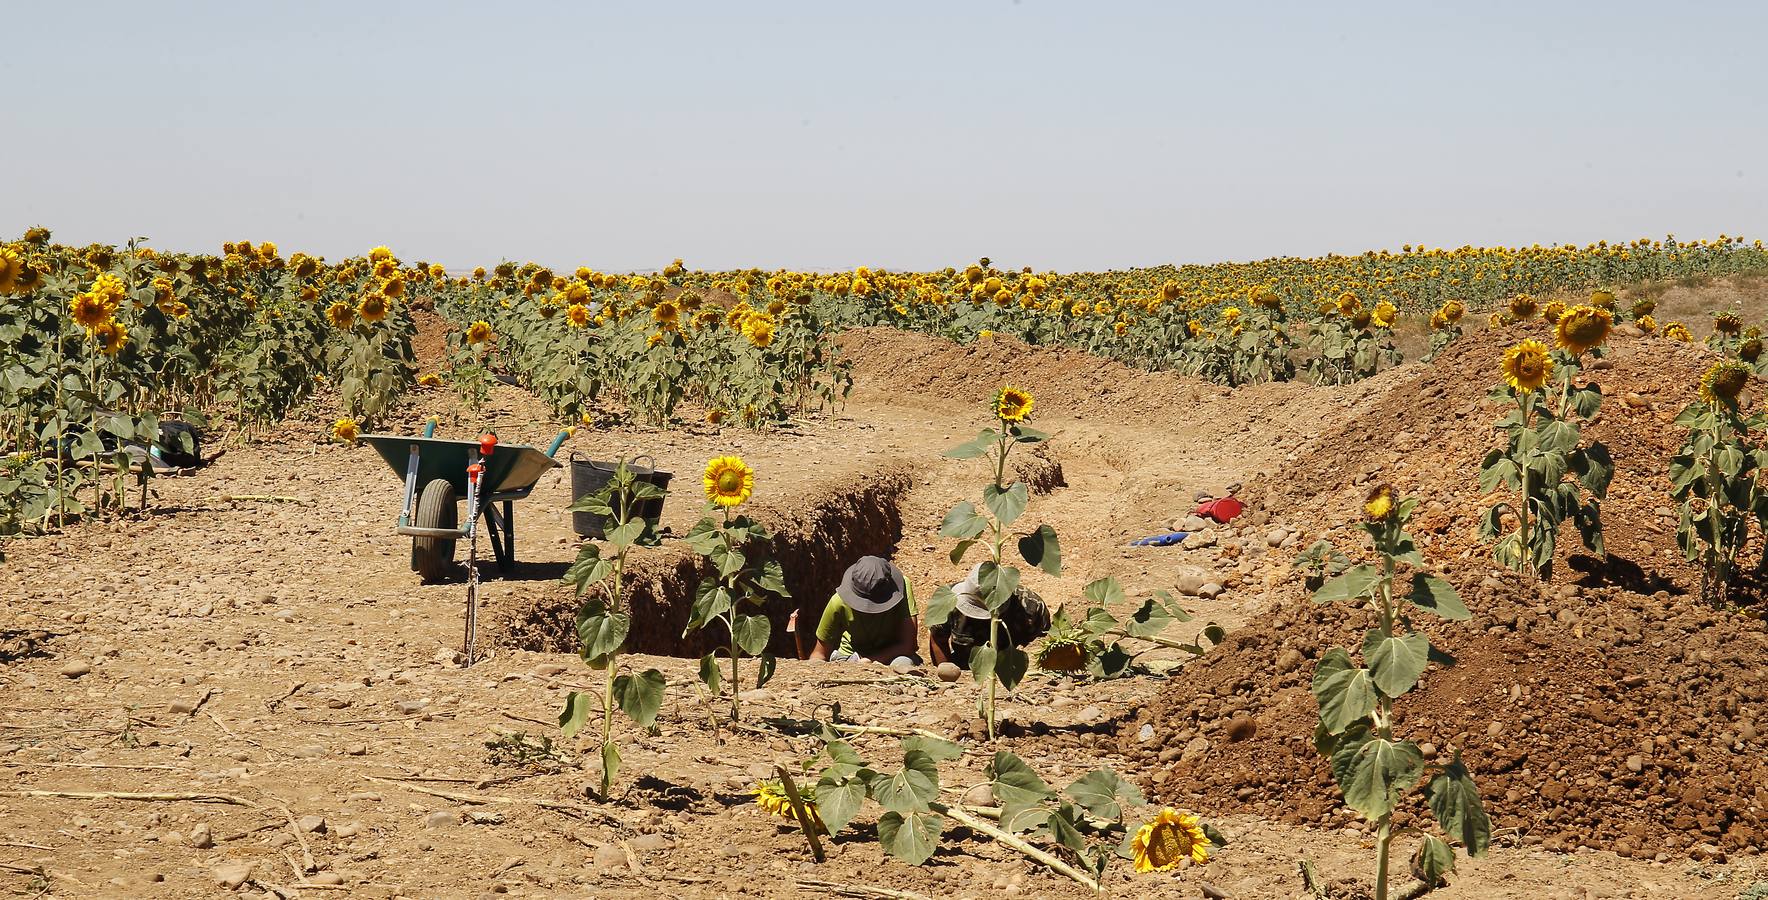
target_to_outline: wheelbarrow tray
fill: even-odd
[[[425,485],[434,479],[446,479],[454,488],[457,496],[465,498],[467,491],[467,469],[473,452],[480,447],[479,441],[381,434],[371,434],[361,436],[401,478],[407,477],[412,444],[419,448],[416,484]],[[524,445],[498,444],[491,456],[481,461],[485,467],[482,484],[486,501],[498,494],[524,493],[532,489],[542,475],[551,469],[560,467],[561,463],[536,448]]]

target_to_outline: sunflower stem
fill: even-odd
[[[1374,895],[1375,900],[1388,900],[1389,864],[1390,847],[1393,836],[1391,821],[1391,812],[1380,819],[1377,838],[1377,865]]]

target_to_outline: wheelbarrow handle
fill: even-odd
[[[439,422],[433,417],[426,422],[423,434],[423,438],[433,438]]]
[[[571,434],[571,430],[567,429],[559,432],[555,437],[547,448],[545,452],[548,457],[553,457],[565,441]]]

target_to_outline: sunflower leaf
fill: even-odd
[[[717,664],[716,652],[709,652],[700,658],[699,669],[700,679],[714,696],[720,695],[721,686],[721,674]]]
[[[1114,821],[1122,816],[1122,807],[1120,800],[1131,805],[1142,805],[1145,801],[1141,791],[1109,769],[1099,769],[1082,776],[1067,788],[1067,795],[1094,816],[1103,819]]]
[[[738,647],[746,654],[752,656],[759,654],[766,648],[770,637],[771,627],[770,620],[764,615],[737,615],[735,619],[735,626],[733,630],[733,637]]]
[[[931,626],[937,627],[947,622],[955,610],[958,599],[956,595],[949,586],[943,585],[936,589],[929,600],[923,613],[926,623]]]
[[[625,674],[617,676],[613,685],[613,691],[617,704],[637,725],[647,728],[651,726],[663,702],[666,680],[660,671],[652,668],[636,676]]]
[[[1426,835],[1411,860],[1412,872],[1425,884],[1432,887],[1438,886],[1446,875],[1454,872],[1455,855],[1453,850],[1449,845],[1433,835]]]
[[[941,537],[964,539],[974,539],[983,533],[988,527],[987,520],[978,514],[975,506],[968,501],[963,501],[953,508],[942,521],[939,533]]]
[[[992,782],[991,786],[994,798],[1004,806],[1012,804],[1024,805],[1037,804],[1054,796],[1054,791],[1019,756],[1007,751],[997,751],[987,768],[987,772]]]
[[[1371,681],[1388,698],[1398,697],[1413,687],[1429,662],[1429,642],[1423,633],[1413,632],[1403,635],[1388,635],[1377,629],[1372,629],[1367,633],[1363,648],[1363,656],[1368,661]]]
[[[832,778],[831,773],[824,775],[817,785],[816,794],[818,813],[831,835],[839,833],[856,815],[866,796],[866,786],[862,779],[857,777]]]
[[[1105,577],[1089,583],[1083,588],[1083,597],[1102,607],[1109,607],[1124,602],[1126,597],[1120,585],[1115,578]]]
[[[989,450],[1000,438],[999,433],[992,429],[984,429],[972,440],[946,451],[944,455],[950,458],[961,459],[973,459],[981,456]]]
[[[1376,699],[1368,670],[1356,666],[1343,648],[1333,648],[1326,653],[1318,664],[1312,680],[1311,691],[1316,697],[1321,718],[1330,734],[1338,734],[1355,723],[1363,720],[1375,709]]]
[[[1394,809],[1399,794],[1417,782],[1423,772],[1423,756],[1416,745],[1406,741],[1393,741],[1377,737],[1372,737],[1359,745],[1341,746],[1333,756],[1332,767],[1347,804],[1371,821],[1379,820]]]
[[[565,705],[558,719],[559,726],[567,739],[574,737],[587,721],[591,708],[591,696],[586,693],[574,691],[568,693]]]
[[[1046,524],[1041,524],[1035,531],[1018,539],[1018,549],[1023,559],[1030,565],[1041,569],[1050,575],[1061,575],[1061,556],[1059,539],[1054,529]]]
[[[1002,488],[994,484],[986,485],[983,489],[984,504],[1002,527],[1008,526],[1022,515],[1029,501],[1029,493],[1026,484],[1021,481],[1015,481],[1012,485]]]
[[[1424,573],[1414,573],[1411,592],[1405,598],[1408,603],[1417,608],[1454,621],[1464,621],[1471,618],[1471,613],[1464,604],[1455,588],[1447,581],[1437,576]]]
[[[1344,602],[1357,600],[1367,596],[1381,582],[1382,574],[1380,570],[1370,565],[1359,565],[1350,568],[1326,582],[1313,594],[1313,601],[1317,603]]]
[[[1431,809],[1438,822],[1451,839],[1461,842],[1470,856],[1479,857],[1484,855],[1490,843],[1491,824],[1471,775],[1457,752],[1451,764],[1427,783],[1424,790]]]
[[[906,817],[897,811],[890,811],[881,816],[877,824],[880,842],[890,854],[912,865],[919,866],[929,858],[938,844],[944,823],[943,817],[929,812],[917,812]]]
[[[939,785],[937,765],[931,756],[922,749],[905,750],[902,770],[892,775],[881,775],[869,785],[871,796],[888,810],[900,813],[925,812],[929,809],[928,803],[938,797]]]

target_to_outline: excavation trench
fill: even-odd
[[[797,657],[794,636],[782,626],[797,609],[801,629],[811,631],[848,564],[863,555],[892,556],[903,533],[902,506],[912,484],[910,463],[891,459],[870,470],[846,472],[807,483],[804,490],[781,506],[758,506],[749,512],[774,532],[773,552],[783,567],[791,599],[771,601],[763,610],[775,624],[769,653]],[[647,654],[695,657],[728,642],[727,633],[717,625],[683,638],[697,583],[712,572],[710,565],[680,541],[666,541],[662,547],[635,551],[627,572],[626,594],[633,621],[626,649]],[[579,646],[573,623],[579,602],[568,587],[556,586],[539,595],[505,598],[485,614],[495,640],[502,645],[543,652],[576,652]]]

